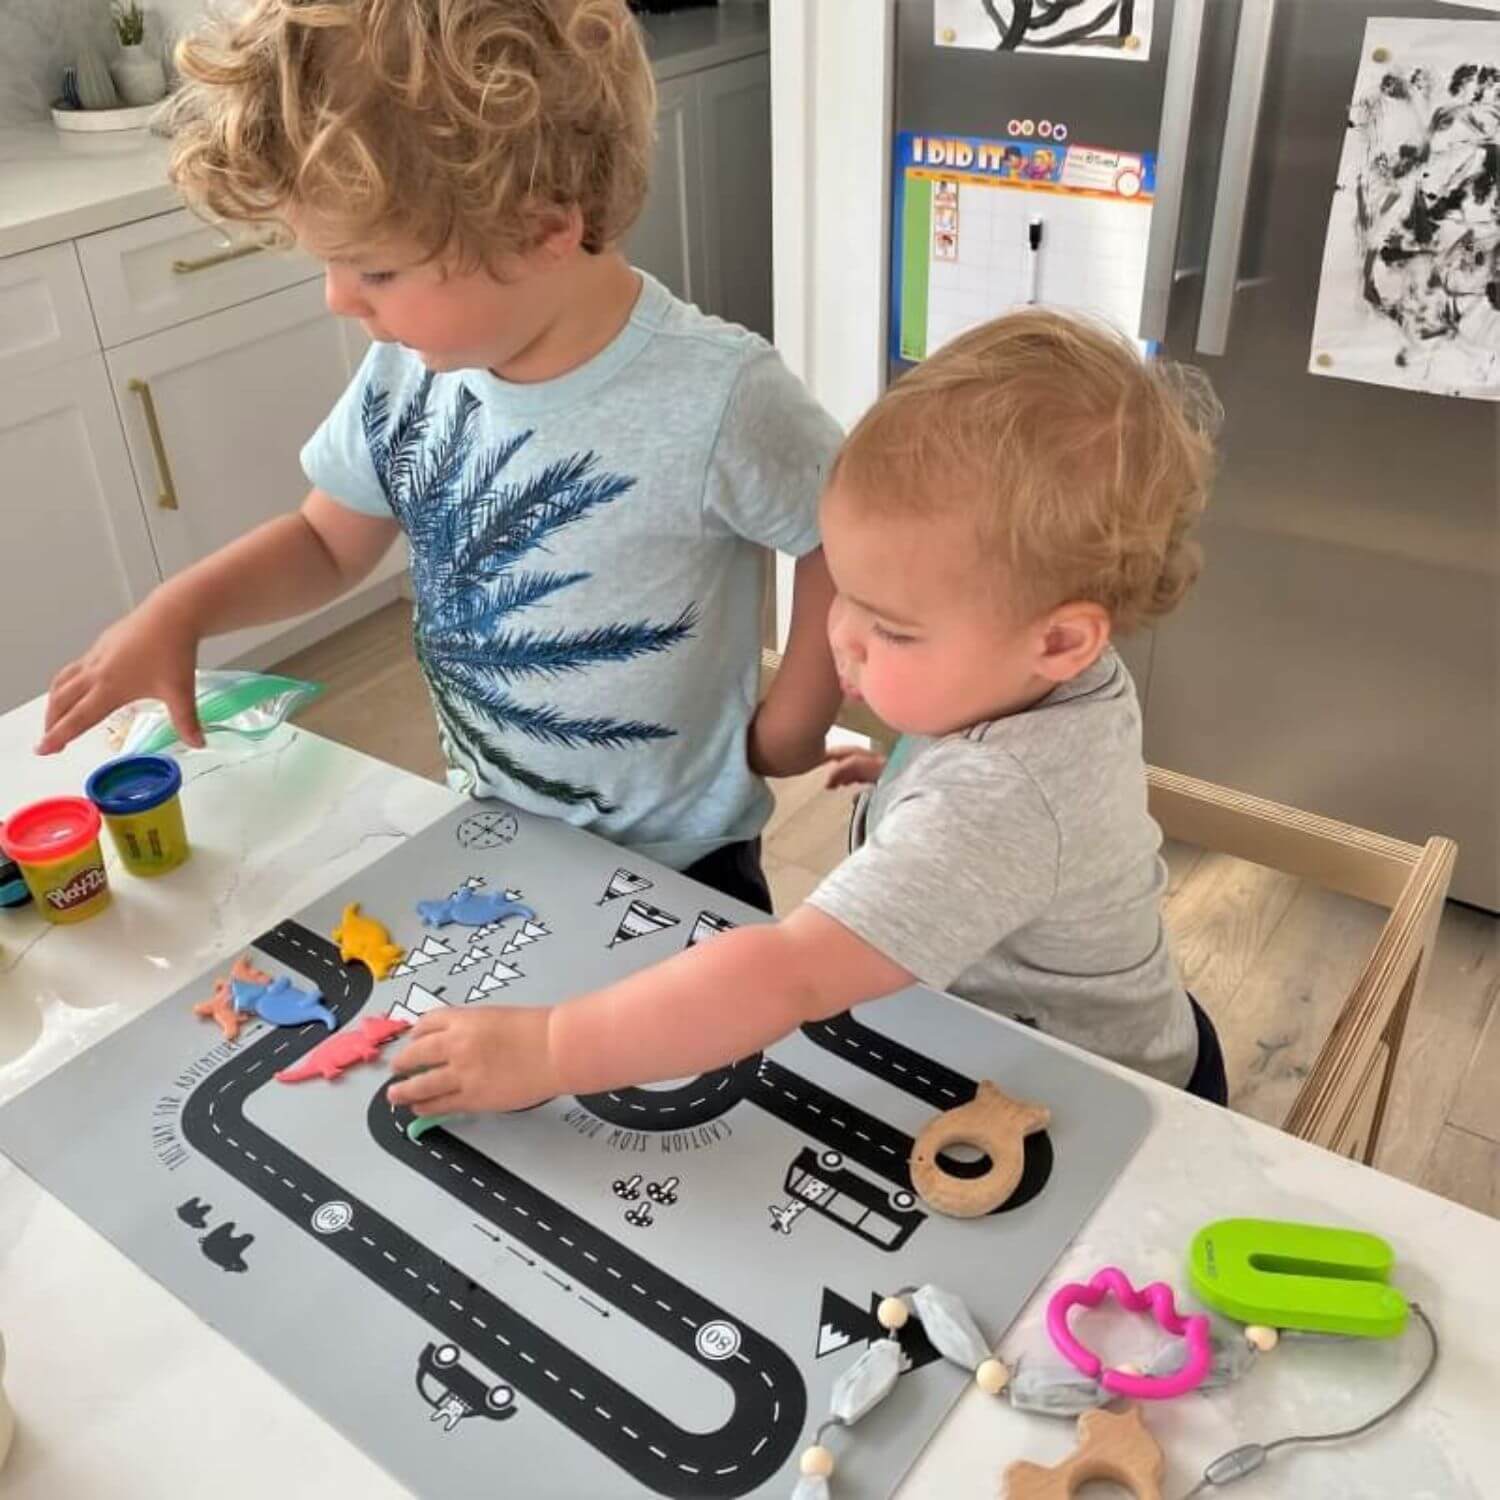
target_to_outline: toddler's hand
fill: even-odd
[[[871,784],[878,780],[886,763],[885,756],[873,751],[851,746],[842,746],[829,749],[823,762],[829,769],[825,785],[828,790],[845,786]]]
[[[184,743],[198,748],[204,744],[195,701],[195,671],[198,636],[178,615],[149,601],[103,632],[83,656],[61,669],[50,685],[42,738],[36,748],[38,754],[54,754],[119,707],[142,698],[161,699]]]
[[[392,1059],[392,1070],[403,1077],[387,1091],[391,1104],[408,1106],[419,1116],[465,1112],[518,1110],[545,1101],[559,1092],[553,1081],[548,1045],[548,1007],[482,1007],[460,1011],[435,1010],[423,1016],[410,1033],[410,1040]]]

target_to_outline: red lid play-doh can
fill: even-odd
[[[65,924],[85,920],[109,904],[109,891],[99,841],[101,818],[97,809],[84,797],[58,797],[35,802],[13,813],[0,828],[0,847],[17,864],[42,914],[53,923]]]

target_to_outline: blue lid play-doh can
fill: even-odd
[[[166,873],[184,862],[189,852],[179,795],[183,777],[178,761],[162,755],[146,754],[123,757],[98,768],[89,778],[86,787],[88,798],[103,816],[125,867],[135,875],[149,877]]]

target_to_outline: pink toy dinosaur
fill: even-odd
[[[297,1064],[276,1073],[277,1081],[295,1083],[318,1077],[332,1081],[354,1064],[376,1061],[380,1047],[411,1028],[409,1022],[386,1017],[368,1016],[357,1027],[338,1032],[314,1048]]]

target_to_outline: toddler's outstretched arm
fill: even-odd
[[[762,1049],[804,1024],[907,986],[913,976],[830,917],[805,905],[781,922],[732,930],[594,993],[551,1007],[495,1007],[429,1012],[414,1028],[411,1041],[392,1061],[397,1073],[412,1075],[389,1090],[392,1104],[410,1104],[418,1114],[522,1108],[560,1094],[586,1094],[708,1072]]]

